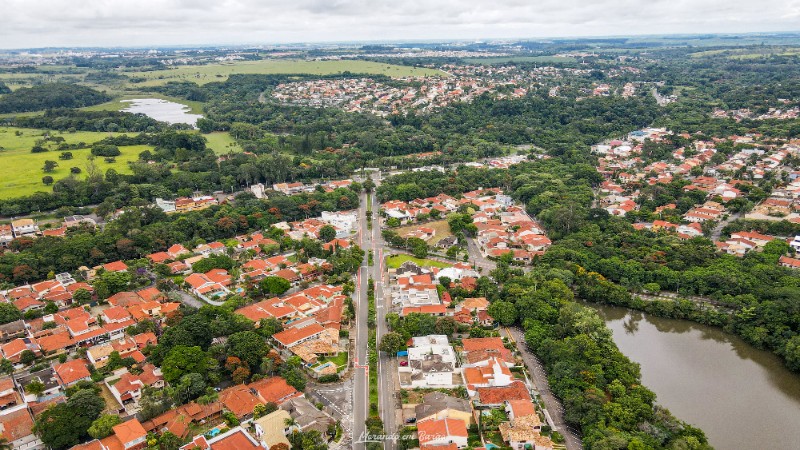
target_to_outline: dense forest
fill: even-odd
[[[43,110],[53,108],[77,108],[90,106],[110,101],[111,97],[106,94],[87,87],[74,84],[62,83],[51,83],[25,88],[20,88],[0,98],[0,113],[13,113]]]

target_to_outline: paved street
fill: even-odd
[[[564,410],[559,399],[554,396],[549,387],[546,373],[536,355],[528,349],[524,339],[524,335],[521,329],[516,327],[505,329],[515,342],[539,394],[553,422],[554,428],[562,434],[565,438],[565,443],[567,450],[581,450],[582,446],[581,439],[566,423],[564,419]]]
[[[354,294],[354,301],[356,308],[355,337],[355,354],[353,358],[354,373],[353,378],[353,394],[352,398],[353,404],[353,449],[365,449],[364,443],[358,442],[360,436],[365,433],[365,422],[369,412],[368,371],[369,362],[367,354],[368,342],[368,325],[367,288],[369,277],[369,269],[367,265],[367,254],[357,274],[356,287]],[[362,194],[359,209],[359,245],[367,252],[372,246],[372,239],[366,224],[366,194]]]

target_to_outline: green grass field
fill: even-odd
[[[230,152],[241,152],[242,149],[231,136],[228,132],[215,132],[201,135],[207,139],[207,147],[213,149],[216,155],[227,154]]]
[[[507,57],[472,58],[464,58],[465,63],[474,64],[491,65],[502,64],[511,62],[522,63],[567,63],[576,62],[576,59],[572,57],[544,56],[511,56]]]
[[[0,161],[0,199],[10,198],[28,195],[38,192],[51,192],[52,188],[42,183],[42,176],[51,175],[56,181],[69,176],[71,167],[78,167],[83,171],[78,177],[86,177],[87,158],[90,154],[90,149],[69,150],[73,155],[73,160],[58,160],[61,151],[55,150],[43,153],[31,153],[30,149],[45,131],[41,130],[0,127]],[[103,174],[108,169],[113,168],[121,173],[131,173],[128,162],[137,160],[140,152],[151,147],[145,146],[120,147],[122,154],[112,163],[106,163],[103,158],[95,158],[94,163]],[[92,132],[60,133],[51,132],[64,138],[66,142],[72,144],[82,142],[89,144],[107,137],[110,133]],[[59,165],[54,172],[45,174],[42,169],[45,160],[57,161]],[[22,136],[16,136],[15,131],[22,131]]]
[[[387,264],[388,268],[396,269],[397,268],[407,261],[411,261],[422,267],[430,266],[431,267],[445,268],[452,267],[452,264],[442,262],[428,259],[421,259],[405,254],[399,254],[387,257]]]
[[[443,72],[438,70],[387,64],[368,61],[348,60],[316,61],[292,60],[263,60],[259,61],[249,61],[225,64],[214,64],[195,66],[181,66],[174,69],[140,72],[131,72],[125,73],[134,78],[141,77],[147,80],[140,83],[131,83],[131,86],[152,86],[164,84],[171,81],[191,81],[201,85],[217,81],[224,81],[232,74],[300,74],[325,75],[341,73],[347,71],[356,74],[381,74],[393,77],[420,76],[446,76]]]

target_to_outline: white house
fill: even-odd
[[[460,385],[459,369],[456,368],[456,359],[455,352],[445,335],[431,335],[413,338],[413,346],[408,349],[408,365],[399,367],[401,385],[408,388],[451,388]]]

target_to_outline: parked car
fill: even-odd
[[[407,418],[405,421],[406,424],[411,424],[415,423],[417,419],[414,417],[410,417],[412,418]]]
[[[400,366],[403,366],[404,367],[408,365],[408,362],[404,360],[405,361],[400,361]]]

